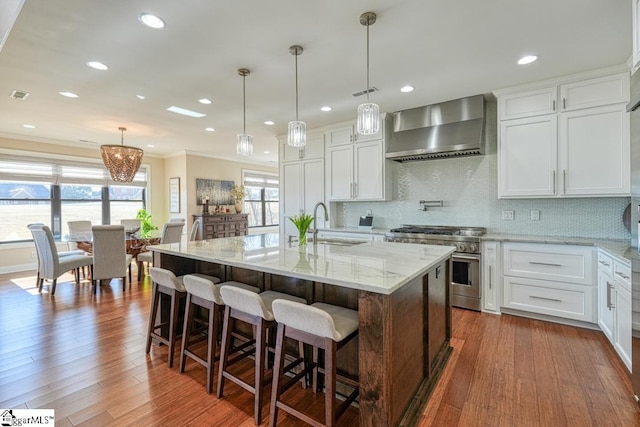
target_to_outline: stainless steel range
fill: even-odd
[[[480,311],[481,307],[480,269],[481,251],[480,237],[486,233],[486,228],[480,227],[462,227],[415,225],[403,225],[402,227],[390,230],[385,236],[385,241],[396,242],[456,246],[456,251],[453,255],[452,294],[452,305],[459,307]]]

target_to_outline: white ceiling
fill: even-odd
[[[299,116],[310,129],[355,118],[355,110],[362,99],[351,95],[366,88],[366,28],[359,23],[360,14],[369,10],[378,14],[378,21],[370,28],[371,50],[371,84],[380,90],[370,96],[383,111],[390,112],[582,71],[626,63],[631,53],[631,0],[322,0],[229,1],[199,0],[26,0],[0,54],[0,136],[88,147],[120,142],[119,126],[126,126],[125,144],[142,148],[151,155],[166,156],[184,150],[235,160],[247,160],[235,154],[236,134],[242,131],[242,79],[236,72],[242,66],[252,70],[246,81],[247,132],[255,137],[253,162],[277,162],[277,136],[286,133],[287,122],[295,117],[294,58],[287,49],[294,44],[302,45],[305,51],[299,58]],[[140,12],[154,12],[167,22],[166,28],[157,31],[141,25],[136,18]],[[192,118],[165,111],[171,104],[207,114],[204,118]],[[538,54],[539,60],[527,66],[516,66],[517,59],[525,54]],[[109,71],[97,71],[84,64],[93,59],[109,65]],[[15,88],[31,94],[24,102],[8,97]],[[77,99],[62,98],[57,92],[65,90],[79,94]],[[413,93],[400,93],[399,88],[407,83],[416,87]],[[202,96],[214,100],[210,106],[197,103]],[[329,113],[319,111],[323,105],[334,107]],[[276,126],[264,126],[264,120],[274,120]],[[36,125],[36,129],[25,129],[24,124]],[[216,132],[205,132],[205,127],[214,127]],[[136,99],[137,93],[146,96],[145,100]]]

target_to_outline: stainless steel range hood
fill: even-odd
[[[393,113],[393,130],[390,143],[387,150],[386,158],[400,162],[432,159],[468,155],[477,155],[484,154],[485,102],[483,94],[445,102],[401,111]]]

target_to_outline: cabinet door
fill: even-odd
[[[302,156],[302,151],[298,148],[289,146],[286,141],[286,137],[280,141],[281,159],[283,162],[294,161],[300,160]]]
[[[356,124],[354,124],[354,142],[363,142],[374,141],[379,140],[383,138],[384,132],[385,121],[381,119],[379,121],[379,132],[372,134],[363,135],[358,133],[357,130]]]
[[[614,313],[612,297],[612,293],[613,281],[611,276],[599,269],[598,274],[598,324],[605,335],[613,345],[614,343]]]
[[[615,338],[615,342],[614,346],[617,352],[629,370],[631,371],[632,337],[632,318],[631,295],[630,291],[616,280],[615,289],[615,330],[614,334]]]
[[[329,128],[325,134],[327,143],[329,147],[340,145],[351,144],[354,142],[354,128],[353,123],[348,123]]]
[[[482,299],[484,311],[499,312],[500,304],[498,283],[500,283],[500,269],[498,263],[499,242],[482,242],[482,272],[483,292]]]
[[[303,199],[304,203],[303,208],[306,213],[312,214],[315,206],[318,202],[324,201],[324,159],[316,159],[318,160],[307,161],[303,163],[303,172],[304,176],[303,183]],[[319,214],[317,227],[325,227],[325,223]]]
[[[311,135],[307,134],[307,141],[305,146],[302,150],[302,158],[307,159],[320,158],[324,157],[324,134],[316,135]]]
[[[354,200],[383,200],[385,195],[384,192],[384,168],[385,154],[383,151],[383,142],[380,140],[375,142],[361,143],[354,145],[354,187],[353,192]]]
[[[629,116],[623,104],[599,107],[560,114],[560,148],[559,193],[565,195],[613,195],[628,196],[630,192],[630,135]]]
[[[548,114],[556,112],[557,108],[557,86],[554,86],[546,88],[530,91],[504,95],[499,97],[500,120],[523,118]]]
[[[632,9],[633,31],[632,30],[633,39],[632,46],[633,50],[632,59],[634,68],[640,66],[640,0],[632,0]]]
[[[281,187],[283,192],[280,196],[282,213],[281,224],[284,230],[284,235],[297,235],[297,229],[288,218],[299,214],[303,208],[302,193],[302,178],[303,174],[301,162],[296,162],[282,165]]]
[[[501,121],[498,164],[499,197],[555,196],[556,190],[557,144],[557,119],[555,115],[522,119]]]
[[[330,201],[351,200],[353,196],[353,145],[341,146],[329,148],[329,160],[327,181],[329,194],[328,197]]]
[[[580,81],[561,85],[560,88],[561,99],[560,112],[569,111],[586,108],[603,106],[618,103],[625,103],[629,101],[629,78],[627,73],[621,73],[608,76]]]

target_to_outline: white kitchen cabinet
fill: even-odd
[[[483,311],[500,313],[500,286],[502,275],[500,269],[500,243],[493,241],[482,242],[482,282],[483,286],[482,295]]]
[[[630,267],[614,260],[614,278],[615,294],[612,296],[615,314],[614,331],[614,348],[626,366],[631,372],[632,348],[632,308],[631,285],[630,279],[631,275]]]
[[[346,122],[328,127],[325,134],[328,147],[331,147],[339,145],[351,144],[355,142],[360,142],[373,141],[382,139],[385,134],[385,126],[387,126],[386,115],[381,115],[380,132],[369,135],[362,135],[357,133],[355,121]]]
[[[640,0],[632,0],[632,33],[633,37],[632,46],[632,63],[633,68],[640,67]]]
[[[344,142],[331,145],[331,141],[337,141],[336,133],[337,127],[325,134],[326,140],[330,142],[327,148],[327,169],[326,176],[328,201],[382,201],[391,199],[391,183],[390,174],[387,170],[388,161],[385,157],[386,149],[386,138],[368,141]],[[384,128],[389,128],[386,123]]]
[[[324,200],[324,159],[313,159],[294,162],[283,163],[281,166],[280,181],[281,189],[281,215],[280,220],[281,232],[283,236],[292,235],[297,236],[298,233],[296,228],[288,218],[304,212],[311,214],[316,203]],[[318,220],[318,227],[325,227],[324,220]]]
[[[630,148],[629,116],[624,107],[629,97],[629,77],[627,72],[600,77],[565,82],[552,87],[546,86],[538,90],[497,92],[500,109],[500,131],[498,145],[498,194],[500,198],[569,197],[628,196],[630,191]],[[555,93],[560,93],[560,101],[556,107]]]
[[[591,246],[515,243],[505,243],[502,250],[503,256],[503,307],[521,311],[592,323],[597,323],[597,304],[598,290],[594,279],[595,273],[595,264],[593,260],[595,249]]]
[[[286,141],[286,138],[281,138],[280,142],[281,150],[281,162],[295,161],[307,159],[320,158],[324,158],[324,135],[321,133],[317,134],[309,133],[307,135],[307,141],[304,147],[300,148],[289,146]]]
[[[598,323],[600,328],[613,345],[614,339],[614,331],[615,313],[613,308],[612,291],[614,287],[613,276],[613,259],[599,250],[598,259]]]

